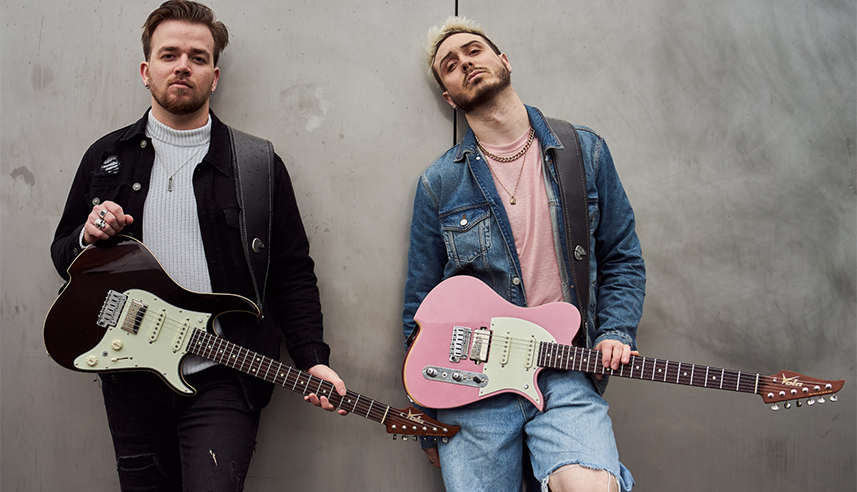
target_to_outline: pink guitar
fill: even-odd
[[[637,356],[617,370],[603,368],[599,351],[562,344],[571,342],[580,324],[580,316],[573,304],[554,303],[532,308],[522,308],[509,303],[478,279],[468,276],[456,276],[443,281],[428,294],[415,314],[418,326],[416,336],[407,353],[403,369],[405,390],[416,403],[431,408],[451,408],[465,405],[500,393],[511,392],[525,397],[541,410],[544,406],[543,395],[537,385],[537,376],[543,368],[570,370],[724,390],[758,394],[777,411],[781,402],[786,401],[785,408],[791,408],[790,400],[806,399],[808,405],[826,402],[825,395],[833,402],[845,381],[827,381],[809,378],[794,372],[784,371],[772,376]]]

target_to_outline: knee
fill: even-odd
[[[599,470],[588,468],[578,464],[574,464],[561,467],[552,473],[546,481],[550,491],[555,492],[619,492],[618,482],[615,476],[606,470]]]

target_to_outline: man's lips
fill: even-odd
[[[466,80],[466,85],[470,84],[473,79],[477,76],[482,74],[485,73],[484,70],[480,69],[475,69],[467,75]]]
[[[182,89],[190,89],[191,85],[187,82],[182,80],[178,80],[171,83],[169,87],[174,87]]]

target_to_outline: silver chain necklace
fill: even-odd
[[[164,161],[160,156],[160,153],[156,153],[158,159],[167,173],[169,174],[168,181],[167,191],[172,193],[173,189],[173,179],[176,174],[184,167],[192,161],[201,151],[205,147],[207,142],[205,142],[195,151],[193,155],[173,172],[171,174]]]

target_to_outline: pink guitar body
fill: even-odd
[[[543,410],[544,398],[535,381],[542,369],[537,362],[539,341],[570,345],[580,323],[580,314],[573,305],[566,303],[553,303],[533,308],[522,308],[509,303],[481,281],[473,277],[462,275],[444,280],[428,294],[415,314],[418,332],[407,353],[403,369],[405,390],[417,404],[432,408],[454,408],[505,392],[516,393],[528,399],[539,409]]]

